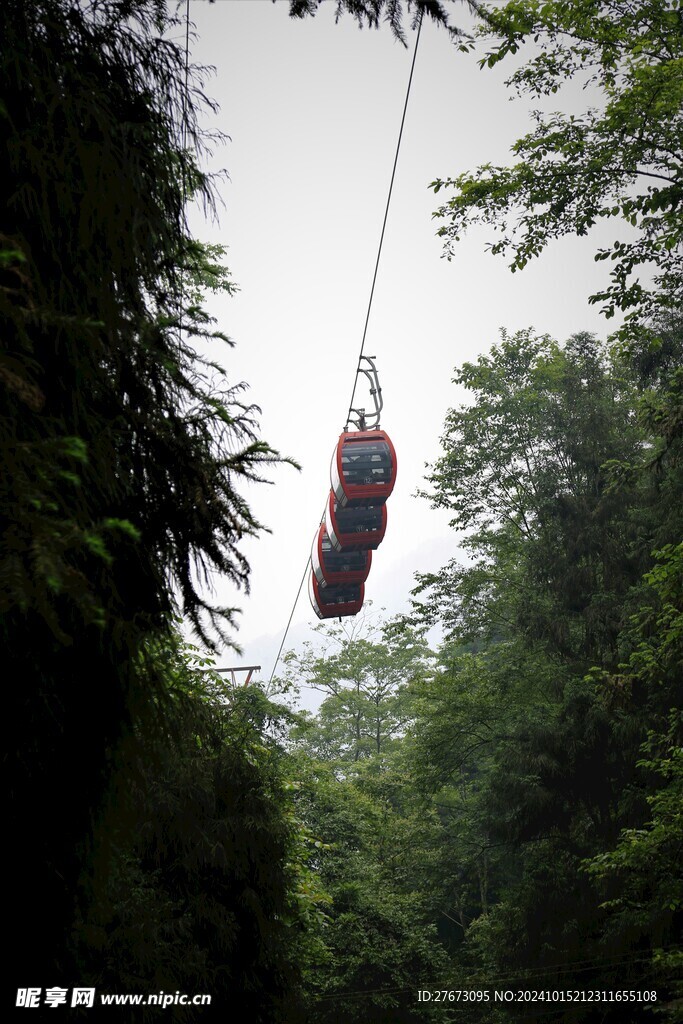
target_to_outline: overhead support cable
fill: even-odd
[[[373,300],[393,189],[412,83],[423,18],[423,11],[421,11],[417,29],[417,33],[408,82],[386,203],[370,293],[351,397],[346,420],[347,429],[352,415],[358,377],[363,373],[362,362]],[[311,561],[309,556],[300,582],[296,594],[269,681],[271,683],[275,675],[293,617]]]
[[[310,562],[310,556],[306,563],[304,571],[299,584],[294,602],[291,609],[289,617],[271,673],[269,680],[269,685],[271,684],[275,674],[289,630],[296,606],[298,602],[305,579],[309,570]]]
[[[381,255],[391,200],[406,116],[412,83],[422,24],[423,11],[421,11],[417,29],[417,33],[399,133],[387,198],[376,260],[362,338],[352,392],[346,422],[347,428],[353,410],[353,406],[364,350]]]

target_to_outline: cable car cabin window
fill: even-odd
[[[341,507],[335,502],[335,517],[341,534],[377,531],[381,530],[383,523],[383,517],[382,506],[371,506],[367,507],[353,506]]]
[[[357,615],[362,608],[364,599],[364,583],[354,584],[348,583],[332,585],[321,587],[316,577],[315,572],[311,572],[309,579],[309,596],[313,610],[320,619]]]
[[[325,569],[331,572],[344,572],[361,571],[365,569],[368,561],[368,552],[362,550],[337,552],[326,534],[322,541],[322,550]]]
[[[361,585],[331,586],[320,589],[317,595],[319,604],[326,607],[360,601],[361,599]]]
[[[334,492],[330,492],[326,513],[326,533],[333,547],[337,552],[353,550],[368,551],[377,549],[384,537],[387,525],[387,514],[386,505],[382,499],[370,505],[362,503],[351,505],[341,506],[336,499]]]
[[[342,450],[342,471],[345,481],[352,485],[361,485],[384,484],[391,482],[393,464],[389,445],[383,441],[375,442],[354,442],[344,444]]]
[[[371,551],[361,545],[351,548],[343,548],[335,543],[335,539],[329,536],[324,522],[319,528],[314,538],[311,554],[311,566],[320,588],[331,586],[348,586],[363,583],[367,578],[371,568],[372,560]]]

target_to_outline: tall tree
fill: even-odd
[[[307,831],[295,812],[282,739],[287,712],[267,699],[257,687],[231,689],[188,644],[175,641],[172,646],[156,644],[156,655],[163,667],[172,714],[167,732],[136,736],[123,770],[117,773],[96,833],[96,867],[88,900],[74,929],[74,952],[81,983],[95,986],[98,992],[177,991],[211,994],[210,1007],[182,1007],[187,1020],[225,1019],[226,1007],[237,998],[252,1021],[299,1021],[300,987],[308,932],[312,930],[321,898],[306,864],[310,845]],[[121,1019],[155,1020],[159,1009],[134,1007]]]
[[[30,4],[8,0],[0,11],[0,139],[5,181],[0,200],[0,314],[3,326],[0,358],[3,539],[0,552],[2,628],[9,742],[11,867],[18,911],[9,929],[22,977],[54,978],[55,965],[65,970],[64,946],[93,815],[102,796],[118,739],[132,723],[146,718],[153,729],[163,706],[164,678],[147,654],[149,638],[169,633],[175,611],[182,610],[205,639],[209,620],[231,626],[233,610],[211,608],[196,582],[215,570],[246,587],[249,566],[238,548],[239,539],[260,529],[238,489],[244,480],[257,480],[276,454],[257,438],[252,406],[243,405],[241,390],[197,354],[206,336],[220,336],[197,300],[197,290],[208,284],[231,291],[228,275],[188,233],[185,212],[187,196],[211,203],[211,183],[197,164],[202,138],[196,121],[202,86],[185,68],[185,53],[169,36],[177,23],[159,0],[39,0]],[[25,904],[42,908],[40,929]]]
[[[635,484],[616,493],[606,464],[611,460],[634,461],[644,438],[635,418],[636,396],[626,365],[616,365],[607,349],[588,334],[576,335],[564,346],[524,330],[507,337],[475,363],[464,364],[454,379],[472,392],[473,403],[448,411],[443,439],[444,453],[429,473],[431,501],[453,513],[452,525],[465,533],[464,544],[474,558],[473,564],[461,566],[454,560],[440,574],[418,575],[419,589],[431,588],[427,617],[441,613],[460,641],[514,635],[517,629],[581,671],[616,657],[615,640],[625,620],[620,601],[648,565],[649,539],[640,538],[637,521],[630,522],[621,514],[635,499]]]
[[[683,235],[679,210],[683,194],[683,71],[683,16],[679,4],[668,0],[579,0],[571,3],[510,0],[501,5],[482,2],[475,5],[479,17],[478,36],[490,47],[479,66],[492,67],[514,54],[519,63],[507,83],[511,90],[539,101],[559,95],[565,83],[581,81],[598,100],[584,111],[534,112],[534,128],[512,146],[515,162],[508,167],[485,164],[471,172],[433,182],[432,188],[455,193],[436,212],[449,255],[468,226],[479,223],[491,226],[497,234],[490,251],[511,256],[511,268],[517,271],[540,254],[551,239],[568,234],[585,235],[597,222],[614,218],[637,229],[596,253],[596,260],[611,262],[611,283],[590,296],[608,317],[618,310],[626,313],[625,335],[647,322],[656,311],[680,309],[683,292]],[[649,287],[640,277],[654,267],[655,287]]]
[[[413,775],[434,795],[445,830],[445,856],[434,881],[466,939],[456,956],[455,975],[483,979],[497,972],[525,988],[534,978],[546,988],[566,984],[576,970],[576,985],[609,988],[629,977],[636,983],[643,965],[663,983],[662,995],[673,995],[678,897],[671,857],[679,836],[674,809],[680,788],[679,764],[670,756],[677,737],[669,709],[680,703],[680,676],[672,669],[679,656],[679,555],[670,544],[643,584],[654,544],[681,528],[669,496],[680,476],[680,441],[669,384],[681,357],[674,336],[659,356],[647,345],[640,372],[586,335],[576,336],[564,347],[522,331],[460,371],[458,379],[470,386],[473,401],[448,414],[443,455],[431,474],[434,502],[451,510],[474,559],[420,580],[449,626],[450,642],[443,652],[444,671],[425,681],[416,714]],[[643,909],[645,850],[657,858],[647,869],[659,883]],[[641,877],[628,879],[623,867],[640,865]],[[604,1019],[619,1019],[620,1008],[607,1007]],[[624,675],[622,662],[630,657],[631,671]]]
[[[404,752],[405,737],[384,738],[377,747],[372,736],[359,754],[343,726],[336,734],[328,726],[333,713],[324,708],[335,700],[335,695],[326,699],[317,718],[292,734],[297,741],[292,763],[298,767],[297,811],[317,841],[311,864],[330,901],[316,947],[309,943],[310,956],[306,968],[308,998],[307,1019],[321,1024],[334,1021],[408,1021],[451,1019],[441,1006],[426,1006],[417,1001],[416,984],[442,987],[448,975],[448,961],[435,925],[439,892],[430,885],[442,835],[438,817],[416,790],[407,767]],[[343,722],[348,714],[336,708]],[[376,654],[367,664],[379,662]],[[346,690],[342,677],[340,692]]]
[[[356,761],[385,752],[410,721],[410,683],[427,671],[430,655],[422,629],[397,629],[396,624],[389,622],[365,635],[357,629],[348,634],[343,627],[328,626],[321,631],[331,645],[321,653],[309,646],[301,656],[291,652],[286,657],[288,679],[327,693],[316,718],[303,727],[301,735],[306,745],[315,750],[318,757]],[[299,730],[295,729],[292,736],[299,737]]]

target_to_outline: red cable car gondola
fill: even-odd
[[[341,434],[333,455],[331,465],[331,487],[340,506],[364,504],[383,504],[390,495],[395,483],[397,466],[395,449],[388,435],[383,430],[365,430],[361,431],[345,431]]]
[[[311,558],[313,571],[321,588],[337,585],[346,586],[347,584],[364,583],[370,571],[373,554],[368,550],[336,550],[332,545],[325,524],[321,524],[313,542]]]
[[[351,506],[341,507],[337,501],[334,492],[330,491],[326,513],[326,529],[330,541],[335,551],[375,550],[384,538],[387,524],[387,510],[385,504]]]
[[[355,615],[361,610],[364,598],[364,583],[341,586],[332,586],[320,587],[314,572],[311,572],[309,579],[309,597],[314,610],[319,618],[325,618]]]

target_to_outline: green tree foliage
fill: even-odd
[[[420,589],[430,588],[430,607],[424,613],[432,617],[437,609],[461,640],[491,638],[519,628],[531,642],[540,641],[548,650],[583,671],[614,658],[616,638],[625,621],[620,601],[646,568],[649,538],[640,538],[637,526],[620,513],[635,501],[634,487],[614,490],[607,464],[611,460],[637,461],[644,437],[635,417],[636,395],[625,365],[615,365],[606,348],[585,334],[575,336],[563,348],[549,338],[524,331],[503,340],[474,364],[464,364],[454,379],[473,394],[472,404],[448,412],[442,443],[445,451],[430,473],[432,503],[453,513],[452,525],[465,533],[464,545],[475,561],[464,567],[454,561],[438,575],[418,575]]]
[[[205,638],[210,623],[231,627],[234,610],[211,608],[197,584],[215,570],[242,587],[248,583],[248,566],[237,544],[260,528],[238,490],[245,481],[257,480],[277,456],[256,436],[255,408],[244,404],[237,386],[198,355],[203,338],[218,336],[197,298],[205,286],[233,289],[213,253],[189,238],[185,217],[186,196],[211,204],[211,183],[196,163],[202,144],[196,121],[202,86],[191,72],[186,89],[184,51],[169,38],[177,24],[158,0],[105,0],[91,5],[69,0],[7,1],[0,12],[0,144],[3,155],[3,188],[0,200],[0,314],[3,326],[0,358],[3,539],[0,552],[2,629],[10,738],[12,879],[18,895],[12,945],[22,967],[54,981],[55,961],[60,963],[91,823],[122,731],[146,717],[151,730],[162,713],[164,680],[147,654],[149,638],[167,635],[178,607]],[[25,905],[42,907],[40,929]]]
[[[406,14],[411,16],[410,27],[414,30],[425,15],[437,25],[446,28],[453,38],[458,39],[462,37],[462,32],[449,21],[449,4],[455,0],[406,0],[405,4],[400,0],[335,0],[335,16],[337,21],[346,13],[355,19],[359,27],[379,28],[382,21],[388,24],[395,38],[407,46],[404,25]],[[289,12],[291,17],[303,19],[308,16],[315,16],[322,4],[322,0],[289,0]]]
[[[346,627],[328,626],[318,631],[327,639],[327,648],[286,657],[288,679],[320,689],[326,696],[316,716],[307,715],[290,730],[294,771],[298,772],[297,812],[317,842],[309,864],[330,900],[318,932],[318,944],[310,942],[306,977],[308,1021],[417,1021],[439,1017],[435,1010],[417,1004],[416,987],[447,976],[447,957],[439,942],[435,923],[437,912],[430,886],[431,866],[439,854],[440,822],[412,784],[403,753],[406,727],[412,718],[412,687],[429,669],[429,653],[421,630],[401,629],[395,622],[363,622]]]
[[[327,693],[315,719],[301,728],[307,747],[314,749],[318,758],[356,761],[369,756],[384,753],[405,728],[410,718],[410,682],[426,672],[430,654],[421,629],[398,629],[395,623],[389,622],[380,628],[370,625],[352,626],[350,633],[345,627],[329,626],[317,630],[327,640],[327,647],[321,652],[308,644],[300,656],[291,651],[285,658],[289,680]],[[295,730],[292,735],[296,738],[300,730]]]
[[[312,946],[306,974],[307,1020],[319,1022],[392,1021],[401,1022],[444,1019],[443,1013],[417,1004],[416,990],[419,985],[437,984],[447,976],[448,962],[434,923],[438,914],[431,885],[431,868],[437,857],[442,832],[436,815],[417,794],[401,756],[372,754],[359,761],[315,761],[302,750],[296,754],[300,776],[297,810],[320,844],[311,865],[330,899],[317,947]]]
[[[573,3],[512,0],[502,4],[477,3],[480,36],[491,46],[479,65],[491,68],[515,53],[518,66],[508,81],[510,88],[547,106],[546,97],[554,98],[568,82],[584,82],[594,103],[583,112],[535,111],[533,130],[513,144],[515,163],[507,168],[485,164],[474,171],[432,183],[435,190],[447,189],[455,192],[435,213],[446,222],[438,231],[446,240],[448,254],[468,226],[479,223],[491,226],[499,233],[490,251],[512,256],[511,268],[516,271],[540,254],[551,239],[568,234],[585,235],[598,221],[612,219],[636,228],[596,254],[596,258],[611,262],[611,284],[590,296],[608,317],[618,310],[627,314],[625,334],[663,309],[679,310],[683,295],[681,209],[683,183],[680,156],[683,144],[683,14],[679,3],[668,0],[579,0]],[[654,269],[655,287],[649,287],[640,276]]]
[[[458,373],[473,393],[472,404],[448,413],[443,455],[430,474],[434,502],[451,510],[474,559],[420,580],[421,595],[434,593],[451,634],[442,654],[443,672],[422,682],[414,729],[412,774],[434,798],[445,830],[443,858],[434,879],[456,928],[446,937],[454,951],[457,984],[503,976],[512,987],[614,987],[656,985],[675,1017],[677,945],[680,941],[679,850],[680,773],[678,764],[680,687],[680,551],[670,540],[681,535],[680,511],[673,498],[680,472],[680,440],[671,427],[672,381],[680,370],[680,354],[674,328],[658,350],[646,345],[639,360],[616,359],[586,335],[561,346],[522,331]],[[601,1007],[601,1020],[621,1020],[619,1007]],[[653,566],[652,547],[667,542]],[[468,1008],[470,1020],[484,1019],[477,1008]],[[576,1019],[588,1019],[591,1010],[576,1011]],[[631,1019],[648,1016],[641,1006]]]
[[[140,736],[131,744],[122,770],[114,777],[105,810],[97,830],[96,867],[91,894],[76,930],[75,960],[81,981],[95,985],[99,991],[204,992],[212,995],[212,1009],[182,1009],[187,1019],[224,1019],[227,1006],[237,999],[250,1020],[266,1022],[299,1020],[300,969],[307,932],[314,924],[321,897],[307,867],[309,836],[295,812],[281,740],[287,715],[256,687],[230,689],[219,676],[204,668],[187,645],[178,644],[155,655],[163,667],[172,709],[172,735]],[[151,1007],[143,1019],[154,1019],[159,1010]]]
[[[420,683],[410,762],[419,790],[435,794],[435,804],[445,833],[432,885],[439,888],[445,920],[440,922],[444,937],[452,947],[459,947],[472,922],[487,912],[499,895],[498,887],[511,862],[504,844],[491,839],[492,804],[503,804],[497,788],[507,780],[493,780],[497,764],[510,767],[521,731],[527,733],[554,719],[554,706],[558,681],[557,672],[542,651],[509,639],[477,653],[446,649],[440,673]],[[511,808],[502,809],[507,817]]]
[[[646,577],[653,599],[637,616],[632,637],[633,649],[629,662],[614,684],[628,690],[645,689],[658,712],[642,748],[637,766],[644,777],[649,813],[641,826],[623,829],[614,848],[599,854],[588,863],[589,874],[602,880],[610,931],[620,935],[626,933],[638,941],[652,936],[651,976],[669,987],[674,1000],[668,1007],[667,1018],[681,1021],[683,949],[669,946],[672,933],[680,935],[683,918],[683,879],[681,869],[681,851],[683,847],[683,721],[681,713],[683,668],[683,546],[668,545],[659,555],[656,565]]]

